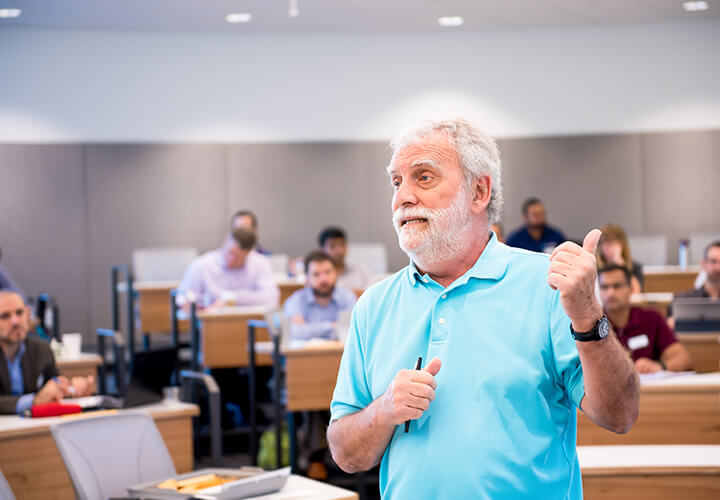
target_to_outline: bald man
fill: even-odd
[[[0,362],[0,414],[23,413],[33,405],[57,401],[69,396],[86,396],[92,391],[93,377],[75,377],[70,381],[59,374],[53,355],[48,344],[40,339],[28,337],[30,312],[22,297],[15,292],[3,290],[0,294],[0,349],[4,357]]]

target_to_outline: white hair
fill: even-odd
[[[436,132],[447,134],[450,145],[457,153],[461,164],[464,170],[468,188],[480,176],[489,176],[491,181],[491,196],[487,208],[488,224],[491,225],[499,221],[502,209],[503,199],[501,176],[501,164],[499,152],[496,143],[473,123],[461,118],[438,120],[427,120],[404,129],[391,141],[390,146],[393,152],[393,159],[396,152],[405,147],[418,142],[423,138]]]

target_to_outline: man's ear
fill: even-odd
[[[485,176],[476,177],[473,182],[471,187],[472,191],[472,205],[474,213],[479,213],[487,209],[491,197],[492,189],[492,182],[490,176],[485,175]]]

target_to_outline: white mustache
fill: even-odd
[[[423,207],[409,207],[407,208],[398,208],[393,215],[393,222],[395,226],[399,228],[403,220],[403,219],[422,218],[426,219],[431,223],[437,216],[434,210]]]

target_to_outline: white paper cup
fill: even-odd
[[[82,338],[82,334],[78,333],[67,333],[62,335],[63,353],[63,358],[79,358],[81,354]]]

